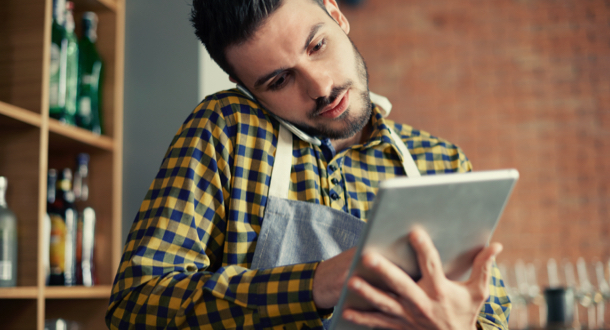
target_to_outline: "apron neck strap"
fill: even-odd
[[[393,129],[389,128],[390,132],[395,144],[398,148],[402,154],[403,158],[403,162],[402,164],[406,174],[408,178],[420,177],[421,175],[406,145],[401,138]]]
[[[271,175],[271,179],[269,191],[269,196],[287,199],[291,178],[293,139],[292,133],[287,128],[280,124],[279,129],[278,143],[277,144],[275,158]],[[421,176],[419,171],[407,147],[398,134],[390,128],[391,135],[394,142],[402,154],[403,161],[402,165],[407,177],[413,178]]]
[[[271,179],[269,191],[269,196],[287,199],[289,189],[292,160],[293,139],[292,134],[284,125],[280,124],[279,127],[278,144],[277,142],[276,152],[271,175]]]

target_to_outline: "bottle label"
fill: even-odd
[[[56,214],[50,214],[51,222],[50,249],[50,268],[51,274],[61,274],[64,272],[65,260],[65,249],[66,231],[66,227],[65,223],[63,219],[60,215]]]
[[[12,280],[12,264],[11,260],[9,244],[10,244],[9,230],[4,230],[0,229],[0,280]]]
[[[0,260],[0,280],[11,280],[12,278],[12,265],[11,261],[2,260],[1,262]]]
[[[50,69],[50,75],[52,76],[58,73],[59,72],[60,64],[60,48],[58,44],[54,43],[51,44],[50,52],[51,57],[49,71]]]
[[[80,116],[90,119],[89,116],[91,116],[91,98],[87,96],[82,96],[79,101],[79,110]],[[90,120],[88,120],[89,124]]]

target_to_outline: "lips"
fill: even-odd
[[[339,96],[330,104],[325,107],[320,111],[315,115],[330,118],[335,118],[339,116],[346,110],[349,103],[349,88],[344,94]]]

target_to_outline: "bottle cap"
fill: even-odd
[[[80,165],[85,165],[89,163],[90,158],[89,154],[85,153],[81,153],[77,155],[77,163]]]

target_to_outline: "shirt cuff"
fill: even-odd
[[[251,283],[256,285],[258,311],[261,324],[266,328],[273,328],[288,324],[295,324],[300,329],[303,324],[311,328],[317,328],[322,327],[322,318],[327,317],[327,310],[318,310],[313,300],[312,290],[313,286],[313,276],[319,262],[314,263],[298,264],[259,270]]]

